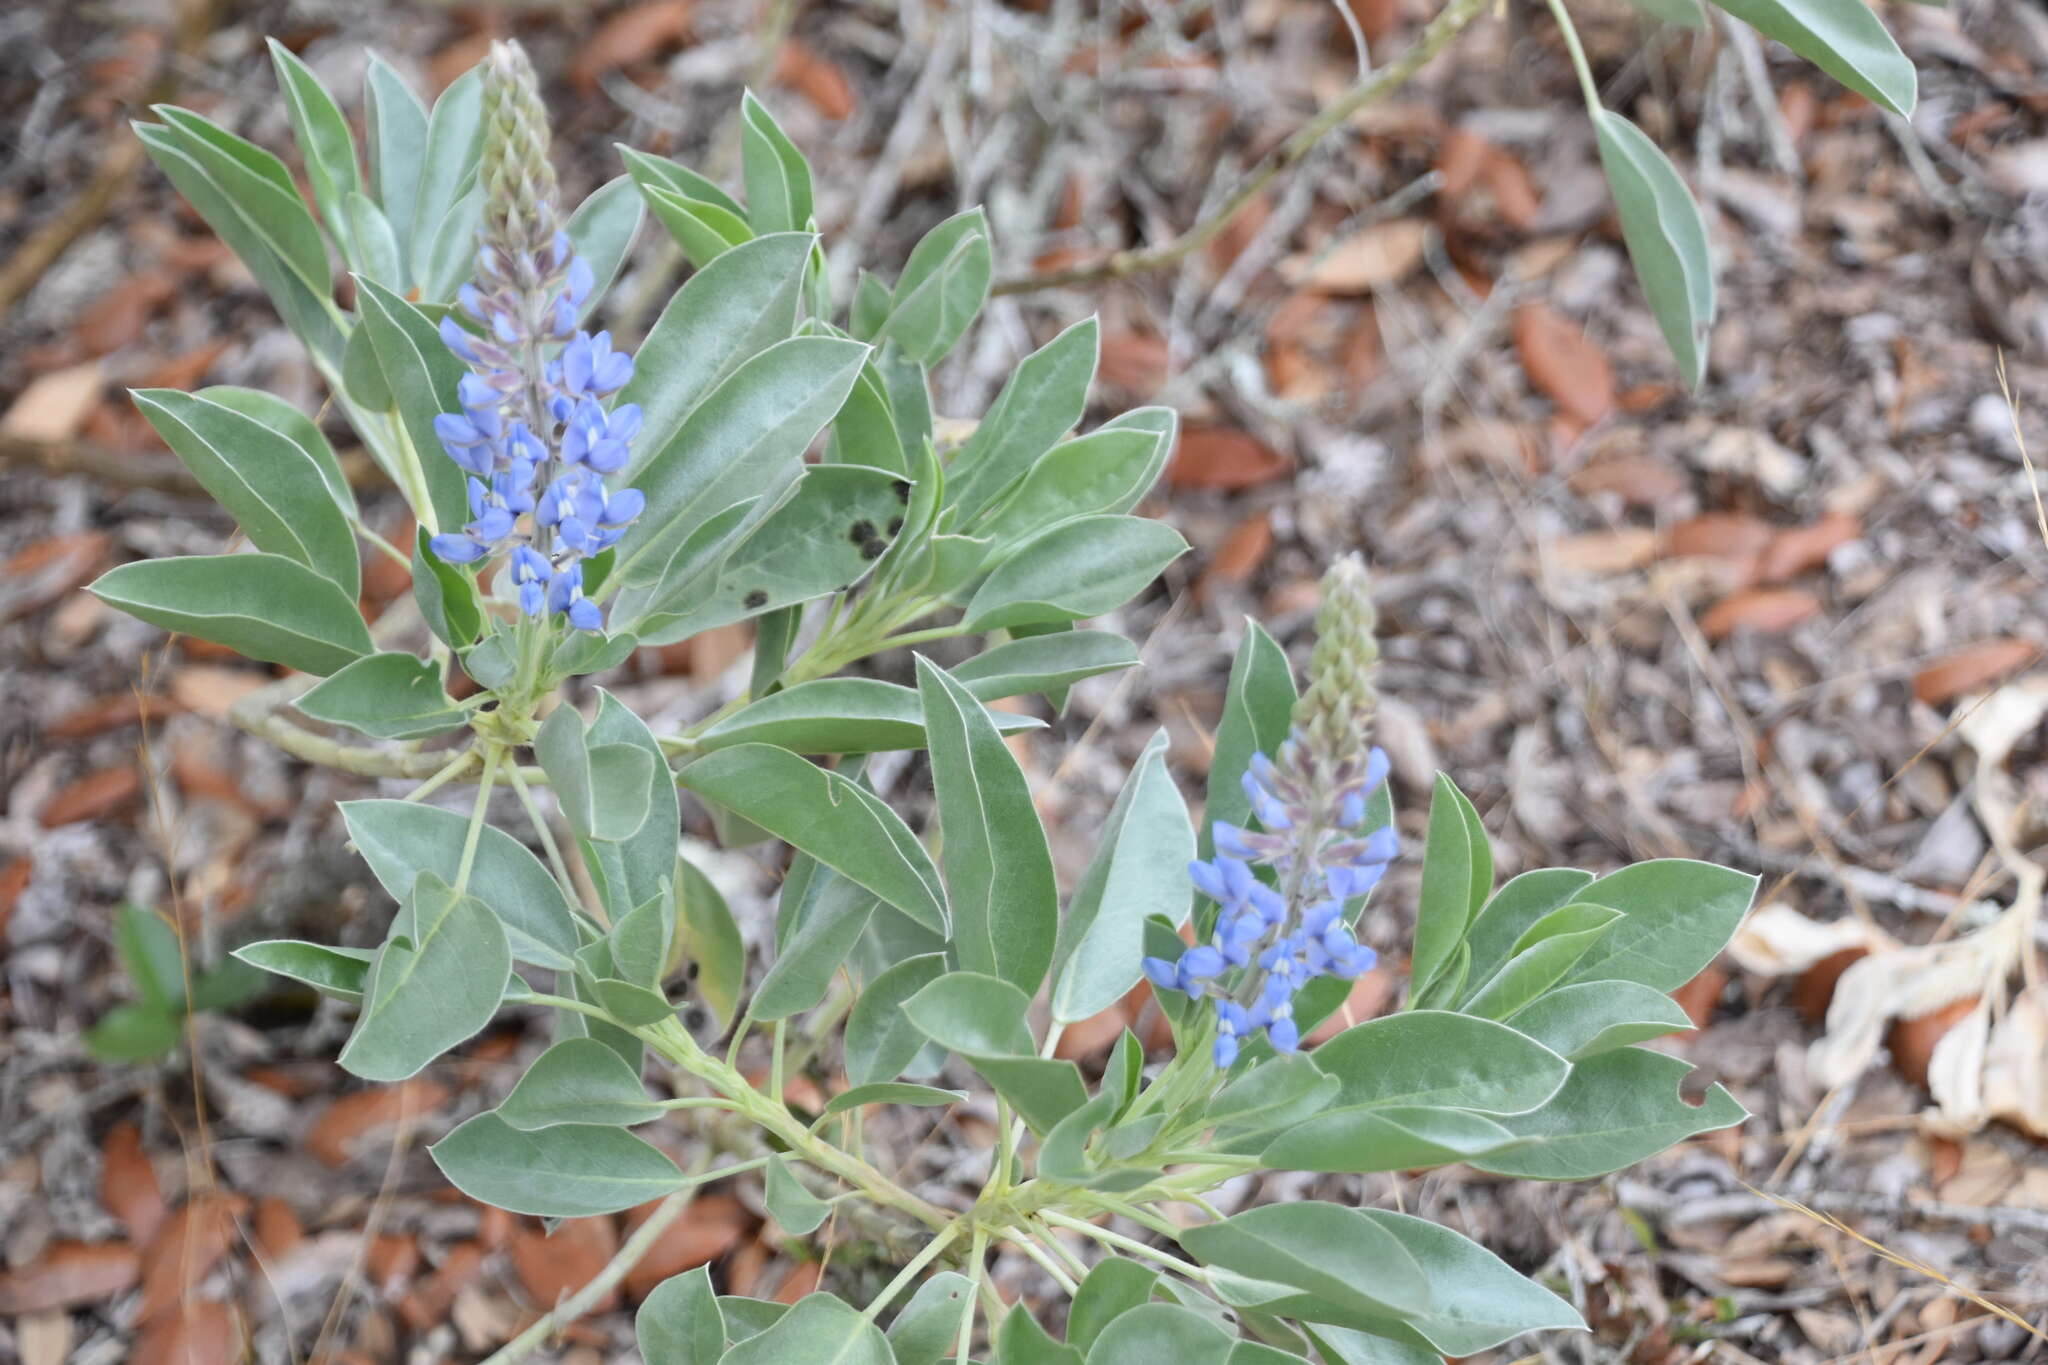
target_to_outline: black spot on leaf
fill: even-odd
[[[886,543],[878,538],[864,541],[860,546],[860,553],[863,559],[871,561],[880,557],[887,549]]]
[[[900,534],[905,520],[900,516],[891,518],[887,526],[887,532],[890,537]]]
[[[878,537],[873,524],[864,518],[855,522],[850,531],[849,540],[856,545],[864,547]]]
[[[899,480],[893,484],[893,490],[896,497],[899,502],[907,505],[912,487],[911,482]]]
[[[756,589],[747,593],[743,600],[744,606],[750,610],[765,607],[768,601],[768,595],[764,590]]]

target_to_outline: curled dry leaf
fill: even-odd
[[[1829,922],[1814,921],[1784,902],[1774,901],[1754,908],[1729,944],[1728,953],[1743,970],[1756,975],[1773,976],[1800,973],[1835,955],[1848,950],[1883,951],[1895,945],[1879,931],[1853,916]]]
[[[1747,588],[1734,593],[1718,602],[1700,617],[1698,625],[1708,640],[1723,640],[1740,629],[1767,634],[1782,633],[1816,615],[1821,609],[1820,599],[1807,590],[1788,588]]]
[[[1197,598],[1204,598],[1217,590],[1243,584],[1270,555],[1274,540],[1270,510],[1261,509],[1242,520],[1229,532],[1214,553],[1196,588]]]
[[[151,1365],[232,1365],[240,1358],[238,1322],[230,1306],[220,1301],[193,1299],[177,1305],[175,1310],[151,1322],[135,1343],[133,1360]]]
[[[44,806],[38,817],[44,828],[55,828],[78,821],[103,819],[122,811],[137,799],[141,792],[141,776],[133,764],[122,764],[89,773],[57,791]]]
[[[2041,647],[2031,642],[2011,637],[2000,637],[1975,643],[1953,652],[1922,669],[1914,678],[1914,695],[1920,702],[1930,705],[1940,705],[1964,694],[1976,691],[2035,661],[2041,655]]]
[[[1301,253],[1284,258],[1277,267],[1281,277],[1288,285],[1334,294],[1366,293],[1400,281],[1422,263],[1429,226],[1422,219],[1396,219],[1372,225],[1319,251]]]
[[[1887,1041],[1895,1067],[1906,1080],[1928,1089],[1935,1100],[1940,1120],[1956,1131],[1970,1131],[1985,1122],[1982,1079],[1989,1034],[1989,997],[1974,996],[1956,1001],[1934,1014],[1895,1022]]]
[[[636,1300],[641,1299],[663,1280],[712,1261],[732,1250],[750,1230],[754,1221],[737,1199],[723,1193],[698,1196],[680,1218],[661,1234],[625,1278],[626,1291]],[[625,1215],[626,1233],[630,1236],[659,1204],[651,1203],[634,1208]]]
[[[142,1255],[142,1302],[137,1316],[145,1322],[177,1306],[203,1280],[238,1237],[237,1221],[249,1208],[248,1198],[223,1191],[194,1195],[162,1224]]]
[[[2039,1138],[2048,1138],[2048,1037],[2048,985],[2037,984],[2022,992],[1992,1029],[1985,1054],[1981,1090],[1984,1108],[1990,1117],[2009,1121]]]
[[[478,1279],[483,1271],[488,1251],[476,1241],[465,1241],[452,1245],[435,1271],[412,1288],[398,1304],[399,1316],[416,1332],[426,1332],[444,1320],[458,1293]]]
[[[607,1216],[564,1220],[550,1235],[535,1227],[516,1231],[511,1241],[511,1254],[518,1277],[534,1308],[549,1309],[590,1282],[604,1269],[618,1249],[619,1239],[615,1221]],[[607,1311],[619,1301],[616,1287],[591,1308],[593,1312]]]
[[[1617,495],[1626,506],[1655,510],[1675,503],[1690,491],[1690,481],[1669,463],[1648,455],[1626,455],[1589,464],[1570,475],[1567,481],[1572,489],[1582,497]]]
[[[1611,366],[1604,352],[1588,338],[1580,328],[1543,303],[1528,303],[1515,308],[1513,334],[1518,357],[1533,386],[1556,403],[1561,412],[1582,427],[1594,426],[1615,407],[1615,392]]]
[[[38,376],[22,391],[0,420],[0,435],[31,441],[56,442],[76,436],[99,403],[105,378],[100,362],[95,360]]]
[[[449,1093],[445,1085],[417,1078],[396,1085],[375,1087],[352,1093],[334,1101],[310,1127],[303,1142],[306,1150],[322,1163],[338,1168],[348,1164],[371,1135],[406,1119],[416,1122],[446,1101]]]
[[[1184,427],[1166,477],[1174,487],[1235,491],[1269,482],[1286,474],[1292,466],[1288,459],[1246,431],[1211,424]]]
[[[1995,956],[1983,933],[1936,945],[1904,948],[1868,955],[1843,971],[1827,1011],[1825,1033],[1810,1046],[1809,1062],[1817,1083],[1831,1089],[1860,1075],[1874,1061],[1894,1019],[1923,1020],[1980,995]],[[1938,1033],[1925,1040],[1930,1053]]]
[[[1155,333],[1120,331],[1102,336],[1098,375],[1102,382],[1124,390],[1136,397],[1150,397],[1164,387],[1169,374],[1170,358],[1169,345],[1165,338]]]
[[[1861,518],[1850,512],[1829,512],[1808,526],[1781,529],[1774,534],[1759,556],[1756,569],[1757,580],[1764,583],[1782,582],[1805,572],[1822,567],[1835,549],[1859,538],[1863,532]]]
[[[607,18],[584,44],[569,67],[569,80],[581,94],[594,93],[602,76],[623,67],[649,61],[685,42],[690,35],[693,6],[689,0],[650,0],[623,9]]]
[[[303,1242],[305,1235],[302,1223],[291,1205],[276,1195],[265,1195],[258,1200],[253,1219],[252,1242],[261,1255],[275,1261]]]

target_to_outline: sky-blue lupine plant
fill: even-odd
[[[1387,756],[1367,743],[1374,699],[1375,621],[1364,564],[1354,556],[1334,566],[1325,580],[1308,690],[1296,706],[1293,731],[1275,756],[1255,755],[1241,781],[1257,830],[1218,820],[1212,826],[1216,857],[1189,865],[1195,886],[1219,907],[1210,942],[1189,947],[1175,962],[1148,956],[1143,968],[1156,987],[1214,999],[1217,1016],[1213,1055],[1218,1068],[1234,1064],[1243,1040],[1262,1029],[1277,1052],[1293,1052],[1301,1041],[1292,1006],[1300,989],[1319,975],[1353,979],[1373,967],[1377,955],[1356,941],[1344,911],[1374,887],[1399,848],[1392,825],[1366,832],[1371,796],[1388,775]]]
[[[473,370],[458,385],[462,411],[437,417],[434,429],[449,457],[467,473],[471,519],[461,530],[433,536],[430,548],[449,563],[474,564],[505,557],[521,609],[531,617],[562,616],[576,629],[600,630],[603,613],[584,593],[583,561],[613,546],[646,505],[638,489],[607,489],[606,479],[625,470],[642,417],[635,403],[607,410],[601,402],[625,386],[635,371],[630,354],[613,348],[609,332],[591,334],[576,327],[594,286],[593,272],[561,228],[547,120],[528,61],[517,44],[495,44],[485,67],[482,181],[488,207],[480,242],[477,279],[460,289],[460,307],[481,329],[474,333],[450,314],[439,324],[443,341]]]

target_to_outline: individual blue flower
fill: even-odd
[[[1216,1036],[1213,1047],[1213,1063],[1220,1069],[1226,1069],[1235,1063],[1239,1053],[1241,1038],[1253,1032],[1255,1027],[1247,1010],[1234,1000],[1218,1000],[1217,1009],[1218,1019]]]
[[[575,334],[567,343],[556,363],[557,383],[565,393],[580,398],[604,397],[621,389],[631,380],[634,370],[631,355],[612,349],[609,331],[602,331],[593,336],[587,332]]]

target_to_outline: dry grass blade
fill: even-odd
[[[1889,1263],[1932,1280],[1972,1304],[2022,1329],[2043,1343],[2048,1343],[2048,1334],[2011,1309],[1975,1291],[1958,1284],[1940,1270],[1906,1254],[1895,1250],[1858,1231],[1840,1219],[1784,1196],[1774,1194],[1740,1182],[1752,1194],[1823,1225],[1858,1242]]]

